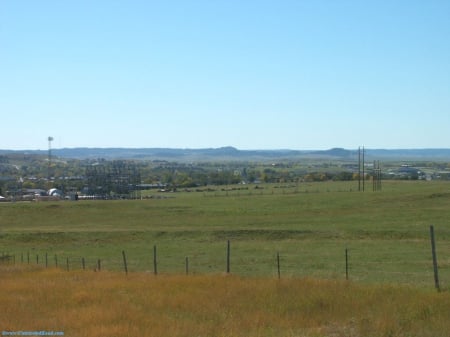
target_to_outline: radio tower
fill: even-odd
[[[49,136],[48,139],[48,181],[50,181],[51,177],[51,143],[54,139],[53,137]]]

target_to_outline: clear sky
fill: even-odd
[[[46,149],[48,136],[54,136],[52,147],[146,147],[201,148],[232,146],[242,149],[326,149],[334,147],[355,148],[450,148],[450,0],[270,0],[185,0],[181,1],[91,0],[0,0],[0,149]]]

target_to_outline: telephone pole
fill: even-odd
[[[54,139],[53,137],[49,136],[48,139],[48,181],[50,181],[51,177],[51,143]]]
[[[358,147],[358,191],[361,191],[361,178],[362,180],[362,189],[363,193],[365,190],[365,150],[363,145],[361,152],[361,147]]]

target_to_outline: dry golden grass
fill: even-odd
[[[337,280],[285,279],[245,278],[223,275],[184,276],[132,273],[127,276],[123,273],[83,271],[68,272],[64,270],[0,266],[0,331],[62,331],[68,336],[220,336],[306,336],[310,337],[403,336],[437,337],[450,335],[450,294],[404,287],[360,285]]]

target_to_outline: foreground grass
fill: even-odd
[[[448,336],[450,332],[450,322],[447,317],[450,310],[450,296],[449,292],[439,293],[407,287],[359,285],[342,281],[322,280],[307,278],[293,278],[278,280],[263,278],[247,278],[219,275],[185,276],[166,275],[157,277],[144,273],[132,273],[127,276],[118,272],[66,271],[51,269],[0,266],[1,279],[0,300],[2,311],[0,317],[0,330],[5,331],[62,331],[67,336],[243,336],[303,336],[307,337],[374,336],[409,336],[432,337]]]

